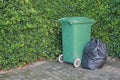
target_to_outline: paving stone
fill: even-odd
[[[0,73],[0,80],[120,80],[120,62],[107,62],[103,68],[98,70],[92,70],[82,69],[81,67],[77,68],[74,68],[72,64],[64,63],[60,63],[55,60],[51,61],[48,61],[38,62],[28,66],[20,69],[16,69],[9,72],[4,72]]]

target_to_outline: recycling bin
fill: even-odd
[[[95,21],[86,17],[64,17],[66,18],[62,18],[58,20],[62,25],[62,42],[63,54],[59,55],[59,62],[62,62],[60,63],[65,62],[71,63],[75,66],[73,67],[79,67],[81,63],[83,50],[86,44],[90,41],[91,37],[91,27]]]

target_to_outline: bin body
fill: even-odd
[[[91,37],[91,27],[94,22],[94,21],[85,17],[65,17],[67,18],[63,18],[59,20],[62,24],[62,39],[63,55],[63,60],[66,62],[73,63],[76,58],[82,59],[82,56],[83,50],[86,44],[90,41]]]

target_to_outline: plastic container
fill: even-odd
[[[90,41],[91,37],[91,27],[92,25],[95,21],[91,19],[89,19],[85,17],[67,17],[59,19],[59,21],[62,25],[62,40],[63,54],[59,55],[59,62],[66,62],[73,63],[74,67],[79,67],[81,63],[82,56],[83,50],[86,44]]]

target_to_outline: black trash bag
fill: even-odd
[[[105,43],[99,41],[99,39],[95,39],[91,41],[86,45],[85,49],[84,47],[83,55],[81,63],[82,68],[91,69],[89,70],[99,69],[103,67],[105,62],[106,62],[107,57],[108,53],[107,47]]]

